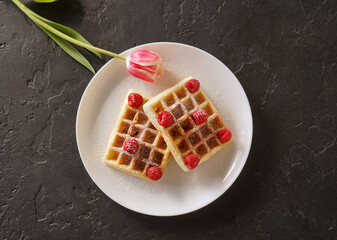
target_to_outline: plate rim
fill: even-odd
[[[252,144],[253,134],[253,120],[251,107],[246,93],[240,82],[232,71],[221,61],[216,57],[204,50],[184,43],[163,41],[153,42],[138,45],[131,48],[127,49],[118,55],[124,55],[128,52],[141,47],[145,47],[151,45],[159,45],[163,44],[174,45],[178,45],[194,49],[208,55],[216,61],[220,62],[228,70],[232,73],[235,79],[241,88],[245,97],[249,112],[249,122],[251,131],[250,134],[248,151],[242,159],[244,159],[236,172],[227,185],[219,195],[209,202],[207,201],[196,208],[192,210],[183,211],[175,212],[173,210],[171,214],[155,214],[144,211],[134,209],[120,202],[118,202],[113,199],[97,184],[95,180],[92,176],[86,164],[83,159],[80,148],[79,143],[79,132],[78,134],[79,118],[80,112],[83,105],[82,103],[85,96],[88,90],[95,80],[101,71],[109,64],[117,58],[112,58],[101,67],[94,75],[89,82],[85,88],[83,92],[77,108],[76,117],[75,127],[76,141],[77,148],[82,162],[86,171],[91,179],[100,190],[108,197],[113,201],[129,210],[146,215],[160,217],[168,217],[184,215],[194,212],[212,203],[221,197],[232,185],[236,181],[247,161],[249,156]]]

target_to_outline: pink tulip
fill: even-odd
[[[133,51],[128,57],[127,56],[126,62],[129,73],[136,77],[146,81],[153,82],[163,73],[163,59],[157,54],[153,52],[142,49]]]

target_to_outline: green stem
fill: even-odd
[[[100,52],[101,53],[107,55],[124,60],[125,62],[126,58],[126,57],[117,54],[103,49],[88,45],[70,37],[67,35],[55,29],[42,21],[29,13],[32,11],[28,8],[18,0],[12,0],[30,19],[42,26],[46,29],[58,36],[74,44],[84,48]]]

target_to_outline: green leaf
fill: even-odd
[[[95,74],[95,70],[94,69],[87,59],[72,45],[70,43],[54,34],[37,23],[38,26],[50,37],[67,53],[73,58],[84,66],[94,74]]]
[[[55,0],[34,0],[34,1],[42,3],[49,3],[57,1]]]
[[[28,9],[30,11],[26,11],[30,14],[39,19],[50,26],[67,35],[70,37],[75,39],[86,44],[93,46],[90,42],[89,42],[82,36],[79,33],[72,29],[68,27],[61,24],[56,23],[45,18]],[[94,53],[94,54],[100,58],[102,58],[101,54],[98,51],[87,49],[88,50]]]

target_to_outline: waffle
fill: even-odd
[[[147,102],[144,106],[144,110],[147,115],[153,124],[163,136],[171,152],[179,166],[185,171],[189,171],[184,161],[185,157],[191,154],[198,154],[200,157],[200,163],[204,162],[226,146],[230,141],[226,143],[222,143],[217,137],[218,132],[222,129],[227,128],[223,120],[217,110],[201,88],[195,93],[190,93],[185,86],[185,83],[193,77],[188,77],[183,80],[174,86],[164,91]],[[158,113],[164,110],[170,112],[174,117],[174,122],[171,126],[166,128],[160,125],[157,120]],[[208,114],[208,118],[207,121],[197,126],[191,116],[194,111],[199,109],[205,110]]]
[[[143,104],[147,102],[150,98],[134,90],[129,90],[129,91],[121,109],[117,122],[112,132],[109,143],[108,148],[104,157],[104,162],[109,165],[130,174],[152,181],[151,179],[147,177],[146,172],[149,166],[158,166],[161,170],[163,174],[167,164],[171,156],[170,152],[164,139],[148,119],[143,110],[143,106],[141,106],[137,109],[130,107],[128,103],[128,97],[130,93],[139,93],[143,98]],[[139,145],[138,151],[134,154],[128,152],[123,150],[123,145],[125,140],[131,138],[137,138]]]

